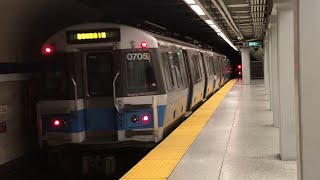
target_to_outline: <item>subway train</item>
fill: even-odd
[[[145,144],[150,143],[156,144],[165,138],[183,119],[189,115],[203,102],[223,86],[231,77],[231,68],[229,60],[225,56],[189,43],[125,25],[109,23],[86,23],[68,27],[54,34],[43,43],[41,61],[44,65],[41,71],[40,85],[41,91],[37,105],[37,119],[39,130],[39,144],[48,147],[58,147],[70,145],[88,146],[93,145],[108,148],[125,145]]]

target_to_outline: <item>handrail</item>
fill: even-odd
[[[154,96],[152,97],[152,101],[153,117],[153,122],[154,120],[153,125],[154,127],[153,128],[154,140],[155,142],[159,142],[160,138],[159,140],[158,119],[157,98],[158,97]]]
[[[113,81],[113,93],[114,105],[118,112],[121,113],[116,101],[116,86],[115,88],[116,81],[120,73],[119,71],[115,76],[114,80]]]
[[[77,91],[77,84],[74,78],[72,77],[71,79],[73,83],[74,87],[75,101],[75,112],[78,111],[77,100],[78,102]]]

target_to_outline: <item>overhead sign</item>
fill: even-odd
[[[118,28],[111,28],[109,29],[102,29],[88,30],[84,30],[68,31],[67,34],[67,41],[69,44],[73,44],[92,43],[111,42],[116,42],[120,41],[120,29]]]
[[[263,44],[259,41],[255,41],[251,42],[246,42],[245,41],[244,46],[248,46],[252,47],[256,46],[260,46]]]

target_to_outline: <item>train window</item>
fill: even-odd
[[[221,73],[225,72],[224,71],[223,63],[221,58],[220,57],[219,61],[221,69]]]
[[[165,77],[167,86],[169,91],[173,89],[174,85],[174,82],[173,75],[171,70],[170,59],[168,52],[163,52],[162,55],[162,61]]]
[[[189,58],[188,57],[187,51],[186,50],[182,50],[184,63],[185,67],[184,67],[186,71],[186,81],[189,86],[190,82],[190,77],[191,79],[189,69],[187,63]]]
[[[213,74],[216,75],[216,70],[215,67],[216,69],[214,62],[214,58],[212,57],[210,57],[211,66],[213,71]]]
[[[182,88],[184,84],[183,81],[182,77],[181,64],[181,58],[182,58],[180,53],[179,53],[173,52],[175,53],[171,53],[171,55],[173,63],[174,70],[177,78],[177,84],[180,89],[181,86]]]
[[[218,58],[217,56],[214,60],[216,70],[216,74],[217,76],[220,72],[220,68],[218,60]]]
[[[91,96],[113,96],[113,86],[112,86],[114,74],[112,70],[113,68],[113,58],[112,54],[108,52],[102,52],[104,53],[99,52],[101,53],[89,53],[87,56],[87,72],[88,90],[88,94]]]
[[[199,70],[200,75],[200,79],[199,80],[201,79],[204,73],[204,66],[202,62],[203,62],[200,52],[198,54],[198,62],[197,60],[198,63],[197,64],[200,71]]]
[[[128,93],[131,94],[144,93],[149,92],[153,92],[157,90],[157,85],[154,70],[151,59],[151,55],[150,54],[146,52],[147,53],[140,53],[142,58],[140,60],[139,58],[139,53],[128,53],[127,58],[127,67]],[[138,54],[137,56],[132,55],[132,59],[130,55],[133,54]],[[134,58],[137,57],[136,59]]]
[[[199,58],[197,54],[193,54],[195,55],[192,55],[192,63],[193,67],[192,68],[194,69],[194,73],[193,75],[195,82],[199,82],[201,78],[201,72]]]
[[[43,90],[41,91],[41,95],[43,99],[65,99],[67,98],[68,86],[68,78],[67,71],[66,67],[67,67],[66,59],[62,57],[61,56],[61,60],[59,59],[54,59],[54,61],[47,61],[44,66],[43,69],[43,74],[42,79],[43,77],[42,86]]]
[[[212,67],[211,61],[211,57],[209,56],[205,56],[205,60],[208,71],[209,76],[211,76],[213,72]]]

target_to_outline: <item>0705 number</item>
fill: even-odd
[[[150,53],[128,53],[126,57],[128,61],[137,60],[151,60],[151,58]]]

